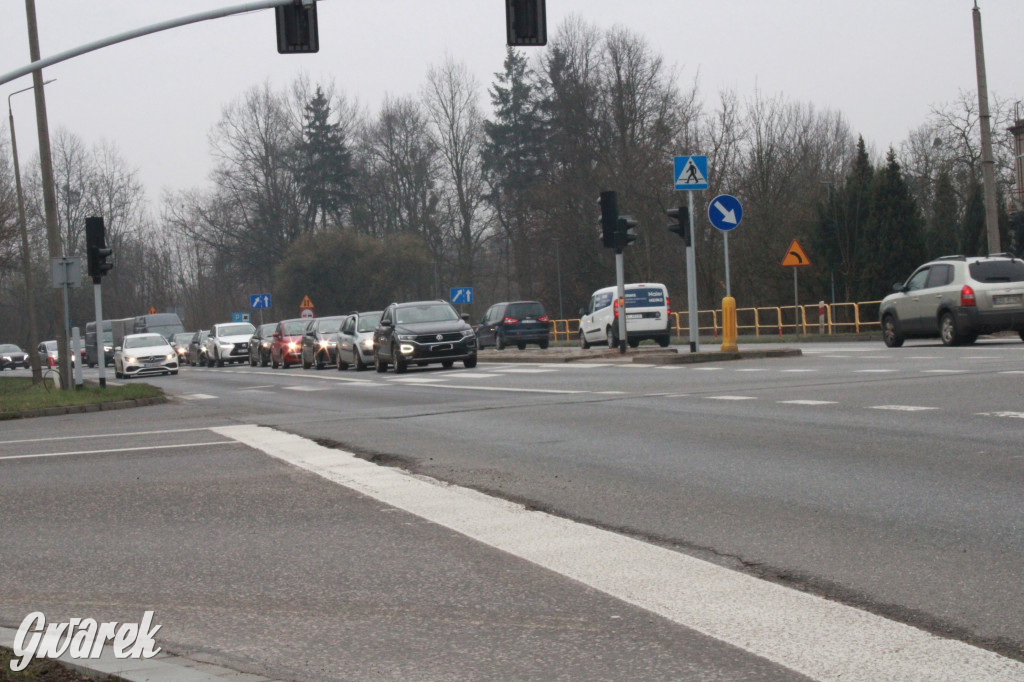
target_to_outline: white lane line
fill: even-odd
[[[706,399],[711,400],[736,401],[755,400],[758,398],[750,396],[724,395],[719,396],[707,396]]]
[[[264,389],[275,388],[278,386],[276,385],[258,385],[260,386],[255,386],[243,388],[238,389],[238,392],[259,391]]]
[[[109,433],[71,436],[24,439],[0,441],[0,445],[54,441],[73,440],[80,440],[90,438],[107,438],[122,439],[126,437],[167,434],[186,433],[200,431],[207,431],[209,427],[194,427],[178,429],[156,430],[113,434]]]
[[[466,488],[372,464],[343,451],[331,450],[303,438],[262,427],[243,425],[210,429],[383,503],[408,512],[650,612],[818,680],[1024,680],[1024,663],[813,595],[749,576],[669,549],[537,511]]]
[[[79,455],[116,453],[195,447],[202,447],[214,445],[233,445],[232,441],[214,441],[212,442],[203,442],[134,447],[76,451],[4,456],[0,454],[0,461],[8,460],[42,458],[59,457]]]
[[[216,399],[217,396],[207,394],[198,393],[194,394],[176,394],[177,397],[187,400],[201,400]]]
[[[915,360],[937,360],[941,359],[941,356],[911,356],[906,359]]]
[[[723,369],[723,367],[713,366],[711,367],[693,367],[692,369],[695,371],[717,371]]]
[[[744,368],[740,369],[736,369],[735,372],[765,372],[769,370],[766,368]]]
[[[856,373],[894,373],[898,371],[894,369],[862,369],[860,370],[855,370]]]
[[[926,411],[940,409],[935,407],[904,405],[879,405],[877,406],[871,406],[867,409],[914,412],[919,411]]]
[[[434,383],[447,381],[449,377],[437,377],[430,376],[426,377],[406,377],[389,379],[388,381],[392,383],[411,384]]]
[[[456,376],[452,378],[462,379],[463,378],[475,379],[482,378],[492,378],[502,376],[502,374],[495,373],[473,372],[461,372]]]
[[[1024,374],[1024,370],[1011,370],[1007,371],[1002,371],[998,373],[1000,374]]]
[[[508,369],[500,369],[495,371],[505,374],[526,374],[549,373],[557,370],[552,369],[530,368],[510,368]]]
[[[283,390],[287,390],[305,392],[312,392],[325,391],[330,390],[330,387],[322,386],[305,386],[301,385],[299,386],[289,386],[283,387],[282,386]]]
[[[789,369],[779,370],[783,373],[810,373],[817,372],[817,369],[804,368],[802,369]]]
[[[646,363],[637,363],[633,362],[635,363],[630,363],[621,365],[617,365],[620,367],[631,368],[646,368],[657,367],[657,365]]]
[[[614,390],[610,391],[595,391],[594,394],[599,395],[624,395],[627,393],[623,391],[617,391]]]
[[[808,406],[814,406],[838,404],[836,401],[818,400],[783,400],[785,401],[777,401],[782,404],[788,404]]]
[[[985,413],[975,413],[979,416],[985,416],[1007,418],[1024,419],[1024,412],[998,411],[997,412]]]
[[[420,383],[415,385],[440,389],[474,391],[508,392],[523,393],[570,395],[587,394],[593,392],[582,390],[531,389],[523,388],[501,387],[471,386],[466,386],[438,383],[434,384]]]
[[[967,370],[941,369],[930,369],[926,370],[921,370],[922,373],[947,374],[959,374],[966,373]]]

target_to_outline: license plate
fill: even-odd
[[[158,362],[149,362],[144,364],[145,369],[146,368],[157,368],[162,367],[162,363]]]
[[[1012,295],[997,295],[993,296],[993,305],[1015,305],[1020,306],[1024,301],[1024,297],[1020,294],[1016,294]]]
[[[643,318],[643,314],[641,313],[628,313],[626,316],[627,319],[641,319]]]

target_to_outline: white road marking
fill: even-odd
[[[941,356],[911,356],[906,359],[915,360],[938,360],[942,359]]]
[[[693,367],[692,369],[696,371],[718,371],[724,368],[716,366],[712,366],[710,367]]]
[[[856,373],[893,373],[898,371],[894,369],[862,369],[860,370],[855,370]]]
[[[894,411],[905,411],[909,412],[922,411],[935,410],[940,408],[923,406],[903,405],[881,405],[877,406],[871,406],[867,409],[887,410]]]
[[[769,370],[766,368],[742,368],[734,370],[737,372],[765,372]]]
[[[198,393],[194,394],[175,394],[180,398],[188,400],[201,400],[216,399],[217,396],[207,394]]]
[[[810,406],[838,404],[836,401],[816,400],[787,400],[783,401],[778,401],[779,403],[788,404]]]
[[[1010,370],[1008,371],[1004,371],[998,373],[1002,374],[1024,374],[1024,370]]]
[[[755,400],[757,399],[751,396],[721,395],[723,396],[707,396],[706,399],[713,400],[734,401]]]
[[[90,438],[110,438],[121,439],[125,437],[165,434],[194,432],[199,431],[207,431],[209,427],[199,427],[165,430],[154,430],[148,431],[112,434],[110,433],[56,437],[38,438],[0,441],[0,445],[53,441],[74,440],[78,440]]]
[[[406,377],[389,379],[388,381],[394,383],[406,383],[411,384],[432,383],[447,381],[449,377],[435,377],[431,376],[425,377],[417,377]]]
[[[288,390],[304,392],[309,392],[326,391],[331,389],[325,386],[287,386],[283,388],[282,386],[283,390]]]
[[[803,368],[801,369],[787,369],[779,370],[783,373],[806,373],[817,372],[817,369]]]
[[[923,373],[948,374],[957,374],[966,373],[967,370],[941,369],[929,369],[920,371]]]
[[[616,391],[596,391],[592,393],[599,395],[623,395],[627,393],[623,391]]]
[[[238,389],[239,392],[252,391],[258,391],[264,389],[272,388],[276,388],[278,385],[260,385],[258,386],[254,386],[243,388]]]
[[[1020,412],[1000,411],[1002,412],[981,413],[977,413],[978,416],[989,416],[994,417],[1007,418],[1024,419],[1024,412]]]
[[[509,368],[507,369],[500,369],[495,371],[505,374],[528,374],[547,373],[557,371],[553,369],[531,368]]]
[[[452,378],[468,378],[472,379],[485,378],[492,378],[502,376],[502,374],[495,373],[473,372],[461,372]]]
[[[325,448],[304,438],[263,427],[244,425],[210,429],[383,503],[408,512],[650,612],[818,680],[1024,680],[1024,663],[813,595],[749,576],[669,549],[537,511],[466,488],[372,464],[347,452]]]
[[[202,447],[214,445],[232,445],[232,441],[215,441],[211,442],[204,442],[133,447],[61,452],[6,456],[0,454],[0,461],[8,460],[42,458],[59,457],[79,455],[115,453],[169,449],[195,447]]]

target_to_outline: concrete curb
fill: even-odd
[[[182,657],[162,651],[152,658],[147,660],[117,659],[114,655],[112,646],[108,645],[103,648],[99,659],[80,660],[72,658],[66,653],[56,659],[61,665],[85,675],[98,678],[109,676],[128,682],[216,682],[227,680],[234,682],[275,682],[273,678],[250,674]],[[17,629],[0,627],[0,646],[13,651]]]
[[[655,364],[660,365],[704,363],[766,358],[798,357],[802,356],[802,350],[789,348],[779,348],[744,350],[732,352],[711,351],[694,353],[659,348],[643,349],[630,349],[624,355],[615,350],[606,349],[584,350],[580,349],[533,351],[482,351],[478,353],[478,362],[483,363],[550,363],[557,364],[577,362],[583,362]]]
[[[126,409],[168,403],[168,396],[157,396],[155,397],[134,399],[101,403],[92,403],[80,405],[62,406],[6,413],[0,413],[0,421],[15,419],[54,416]]]

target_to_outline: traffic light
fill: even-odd
[[[99,284],[102,277],[113,268],[112,255],[112,250],[105,245],[105,229],[103,217],[88,217],[86,221],[86,235],[88,266],[88,273],[95,284]]]
[[[668,226],[669,231],[676,233],[682,238],[687,247],[692,246],[692,237],[689,219],[689,213],[687,207],[681,207],[667,210],[667,215],[677,221]]]
[[[275,7],[278,52],[282,54],[305,53],[318,53],[318,33],[317,14],[315,0],[295,0],[292,4]]]
[[[546,44],[546,23],[545,0],[506,0],[507,45],[512,46],[542,46]]]
[[[635,230],[638,225],[637,221],[628,215],[623,215],[618,218],[615,239],[615,246],[617,250],[620,250],[636,241],[638,237]]]
[[[615,248],[615,234],[617,229],[618,217],[617,195],[615,191],[601,191],[599,200],[601,209],[602,242],[604,247],[609,248]]]

